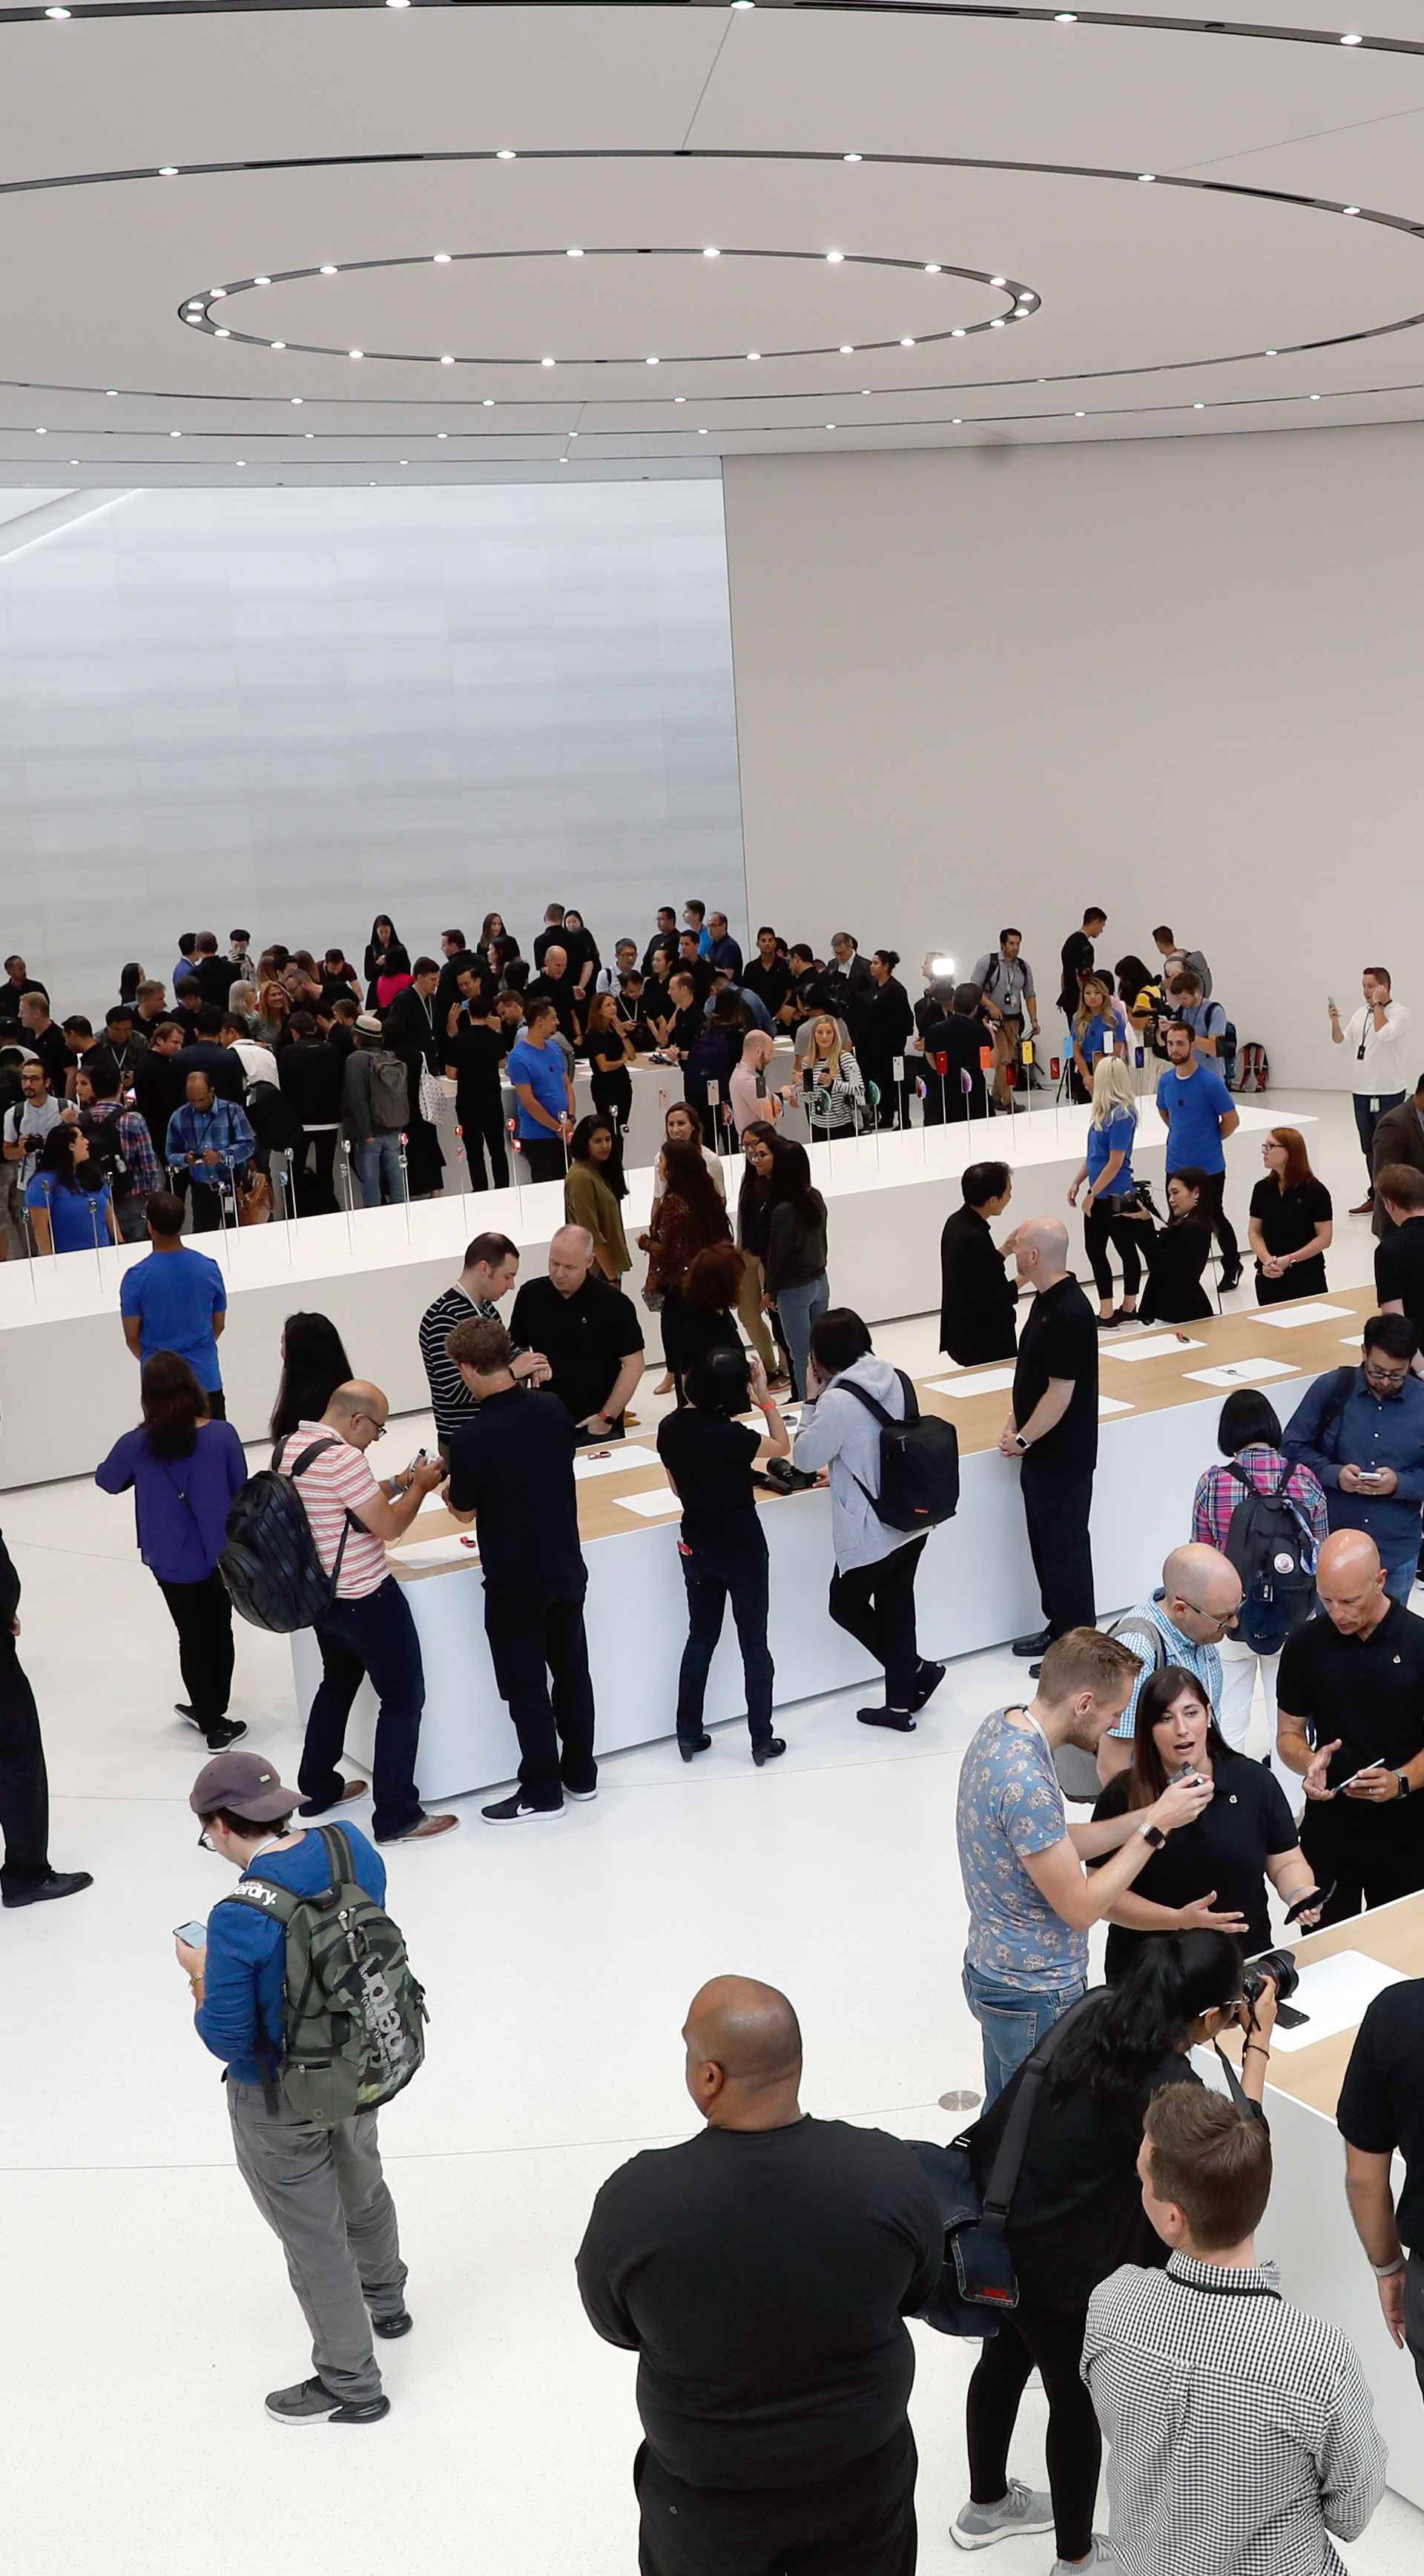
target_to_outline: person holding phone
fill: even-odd
[[[1424,1888],[1424,1637],[1424,1622],[1389,1596],[1378,1549],[1362,1530],[1336,1530],[1321,1550],[1315,1576],[1321,1611],[1285,1642],[1277,1680],[1278,1750],[1282,1761],[1302,1776],[1306,1804],[1300,1846],[1319,1883],[1334,1889],[1319,1918],[1327,1926]]]
[[[1211,1783],[1213,1797],[1200,1816],[1168,1837],[1109,1912],[1105,1972],[1109,1985],[1121,1981],[1145,1948],[1171,1932],[1216,1928],[1241,1942],[1249,1955],[1269,1948],[1272,1938],[1267,1883],[1292,1908],[1316,1892],[1314,1873],[1302,1850],[1285,1794],[1269,1769],[1228,1745],[1216,1724],[1209,1699],[1195,1675],[1169,1663],[1152,1672],[1139,1692],[1131,1768],[1111,1779],[1092,1810],[1095,1823],[1151,1808],[1173,1780],[1188,1776]],[[1295,1919],[1310,1929],[1319,1918],[1319,1906],[1307,1906]]]
[[[1312,1469],[1324,1488],[1331,1531],[1359,1529],[1375,1543],[1386,1570],[1385,1589],[1391,1599],[1408,1605],[1419,1559],[1424,1498],[1424,1382],[1414,1372],[1418,1346],[1413,1328],[1402,1314],[1371,1316],[1363,1331],[1363,1366],[1325,1373],[1308,1389],[1286,1427],[1284,1445],[1289,1458]]]

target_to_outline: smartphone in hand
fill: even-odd
[[[206,1947],[207,1933],[207,1922],[191,1920],[174,1928],[173,1937],[196,1949],[202,1949]]]

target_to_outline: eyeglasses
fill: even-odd
[[[1367,1359],[1363,1365],[1367,1382],[1372,1386],[1391,1390],[1400,1390],[1410,1374],[1408,1367],[1389,1369],[1374,1363]]]
[[[1238,1617],[1243,1603],[1239,1601],[1230,1610],[1223,1613],[1212,1612],[1181,1597],[1183,1606],[1189,1608],[1199,1617],[1224,1630]]]

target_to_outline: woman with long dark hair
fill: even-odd
[[[1283,1791],[1269,1769],[1237,1751],[1224,1739],[1202,1686],[1186,1669],[1167,1664],[1148,1676],[1138,1695],[1132,1765],[1106,1785],[1093,1810],[1094,1823],[1152,1806],[1176,1777],[1187,1770],[1213,1782],[1215,1795],[1199,1817],[1168,1836],[1109,1915],[1105,1973],[1110,1985],[1127,1975],[1139,1954],[1170,1932],[1215,1926],[1242,1940],[1249,1954],[1270,1948],[1271,1931],[1267,1880],[1287,1906],[1314,1888],[1314,1873],[1300,1848],[1297,1828]]]
[[[1198,1167],[1182,1167],[1166,1181],[1167,1223],[1154,1230],[1151,1212],[1144,1208],[1137,1222],[1145,1224],[1147,1277],[1138,1312],[1141,1323],[1181,1323],[1208,1318],[1213,1309],[1201,1282],[1211,1250],[1209,1225],[1200,1208],[1206,1176]]]
[[[1280,1126],[1270,1129],[1261,1147],[1266,1172],[1251,1194],[1248,1232],[1250,1248],[1256,1258],[1256,1297],[1259,1304],[1282,1302],[1327,1291],[1325,1256],[1333,1237],[1333,1203],[1328,1189],[1313,1175],[1303,1135],[1293,1127]]]
[[[187,1360],[167,1351],[151,1354],[141,1369],[142,1424],[120,1438],[94,1475],[100,1489],[115,1495],[133,1489],[139,1552],[158,1585],[178,1634],[180,1667],[186,1699],[175,1711],[204,1736],[210,1751],[221,1751],[246,1733],[245,1723],[227,1718],[234,1659],[231,1603],[217,1566],[232,1500],[248,1476],[242,1445],[232,1425],[209,1417],[207,1398]]]
[[[729,1238],[709,1244],[696,1254],[689,1267],[684,1290],[683,1345],[687,1354],[686,1371],[714,1350],[729,1349],[741,1354],[743,1347],[736,1317],[744,1267],[742,1254]]]
[[[570,1164],[565,1180],[565,1221],[583,1227],[593,1238],[595,1270],[617,1286],[632,1265],[619,1204],[627,1193],[622,1170],[620,1140],[616,1124],[606,1115],[594,1114],[581,1119],[570,1140]]]
[[[829,1305],[826,1202],[813,1184],[807,1148],[796,1142],[778,1140],[771,1171],[763,1306],[776,1309],[779,1333],[791,1360],[794,1393],[798,1400],[805,1400],[812,1326]]]
[[[293,1432],[300,1421],[320,1421],[337,1387],[350,1382],[354,1374],[337,1326],[322,1312],[298,1310],[286,1318],[281,1337],[282,1372],[269,1427],[273,1443]]]
[[[98,1245],[119,1240],[107,1163],[95,1148],[89,1134],[77,1124],[63,1120],[45,1135],[34,1174],[24,1194],[39,1255],[94,1249]]]
[[[862,1001],[857,1048],[860,1069],[867,1082],[875,1085],[879,1095],[878,1106],[871,1111],[872,1122],[884,1128],[909,1125],[909,1081],[894,1082],[893,1062],[904,1059],[906,1047],[915,1029],[914,1015],[903,983],[898,980],[899,951],[877,948],[869,964],[874,990]]]
[[[697,1351],[695,1336],[685,1329],[684,1291],[693,1260],[705,1246],[730,1238],[725,1206],[713,1187],[702,1152],[692,1143],[668,1143],[663,1148],[660,1158],[666,1186],[654,1203],[648,1234],[641,1239],[649,1253],[647,1286],[660,1297],[664,1359],[676,1386]]]
[[[1058,2568],[1106,2565],[1092,2529],[1102,2450],[1098,2424],[1080,2372],[1088,2300],[1098,2284],[1125,2263],[1163,2267],[1168,2255],[1145,2217],[1136,2165],[1148,2102],[1167,2084],[1196,2081],[1187,2053],[1250,2014],[1241,2089],[1260,2106],[1275,2015],[1274,1987],[1252,2006],[1243,2005],[1241,1951],[1223,1933],[1199,1930],[1152,1942],[1120,1985],[1094,1991],[1078,2004],[1043,2076],[1010,2209],[1007,2238],[1018,2284],[1017,2306],[1000,2314],[970,2382],[966,2412],[971,2494],[952,2531],[964,2547],[981,2547],[1003,2536],[1055,2529]],[[1007,2475],[1008,2455],[1023,2390],[1036,2365],[1048,2403],[1046,2447],[1050,2494],[1034,2493]],[[1021,2067],[970,2134],[975,2176],[984,2189],[1025,2072]]]
[[[737,1204],[735,1240],[743,1256],[743,1272],[738,1311],[740,1321],[767,1374],[769,1385],[774,1391],[789,1387],[789,1375],[782,1375],[763,1304],[765,1292],[764,1267],[768,1249],[773,1173],[780,1143],[773,1121],[754,1118],[742,1131],[744,1166]]]
[[[786,1751],[771,1722],[774,1668],[768,1645],[768,1557],[750,1472],[762,1449],[762,1436],[737,1418],[754,1406],[763,1415],[767,1455],[786,1458],[791,1442],[759,1363],[737,1346],[713,1348],[688,1369],[685,1405],[658,1425],[657,1448],[682,1509],[680,1557],[688,1601],[689,1633],[680,1668],[676,1725],[679,1750],[684,1763],[712,1748],[703,1720],[706,1681],[730,1597],[742,1660],[753,1761],[759,1767]],[[693,1271],[728,1254],[738,1259],[731,1245],[713,1246],[698,1255]]]
[[[390,916],[380,915],[375,918],[364,956],[363,971],[367,980],[366,1008],[385,1011],[400,992],[409,986],[411,979],[411,962],[408,952],[398,936]]]
[[[140,985],[145,980],[143,967],[135,961],[124,965],[121,971],[118,995],[119,1002],[133,1009],[136,1005]]]
[[[595,1112],[615,1120],[621,1133],[626,1133],[632,1112],[632,1085],[628,1067],[637,1060],[630,1031],[620,1022],[617,998],[610,993],[595,994],[589,1005],[584,1044],[591,1075],[592,1104]]]

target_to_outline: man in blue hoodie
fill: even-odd
[[[367,2424],[389,2413],[371,2335],[393,2340],[410,2330],[395,2208],[381,2167],[375,2108],[325,2127],[294,2111],[273,2079],[284,2054],[285,1927],[244,1904],[218,1901],[208,1919],[206,1948],[175,1941],[196,2002],[195,2026],[206,2047],[223,2062],[237,2164],[261,2214],[281,2240],[292,2282],[312,2333],[314,2376],[268,2395],[265,2411],[284,2424]],[[288,1830],[300,1794],[284,1786],[272,1765],[254,1753],[229,1751],[205,1764],[188,1801],[202,1825],[201,1842],[246,1875],[313,1896],[330,1886],[330,1867],[320,1834]],[[378,1853],[359,1829],[343,1824],[358,1884],[378,1904],[385,1904],[386,1871]]]

